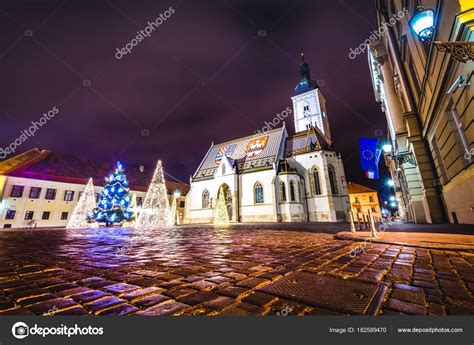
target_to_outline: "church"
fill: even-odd
[[[342,222],[348,220],[350,207],[347,186],[342,159],[335,151],[331,137],[325,99],[316,81],[311,79],[309,67],[301,53],[300,81],[295,88],[292,98],[295,133],[291,135],[283,123],[282,127],[217,144],[212,144],[190,181],[190,190],[186,197],[185,220],[189,223],[215,223],[218,211],[218,200],[224,200],[229,222]]]

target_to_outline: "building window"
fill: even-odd
[[[374,200],[373,196],[369,196],[369,202],[372,203],[374,202]]]
[[[68,218],[68,212],[62,212],[61,215],[61,220],[67,220]]]
[[[358,214],[359,213],[361,213],[361,209],[359,206],[357,209]]]
[[[291,201],[295,201],[296,200],[296,196],[295,187],[294,181],[290,181],[290,199]]]
[[[10,196],[14,198],[21,198],[23,194],[24,186],[14,185],[12,188]]]
[[[38,199],[40,196],[41,192],[41,188],[37,187],[31,187],[29,195],[30,200],[31,199]]]
[[[136,197],[136,204],[139,208],[140,207],[143,205],[143,198],[141,197]]]
[[[208,190],[207,189],[203,191],[202,196],[202,207],[203,209],[211,207],[210,206],[210,199]]]
[[[182,208],[186,207],[185,206],[185,201],[180,201],[179,207]]]
[[[16,211],[14,210],[7,210],[6,214],[5,219],[12,220],[15,218]]]
[[[355,197],[355,203],[359,203],[359,198],[357,197]]]
[[[309,104],[305,104],[303,107],[304,117],[308,117],[310,114],[310,109]]]
[[[70,190],[66,190],[64,196],[64,201],[73,201],[74,197],[74,191]]]
[[[376,208],[374,207],[372,207],[371,210],[372,212],[376,212]]]
[[[264,198],[263,187],[260,182],[257,182],[254,187],[255,201],[256,204],[264,203]]]
[[[95,202],[98,203],[99,203],[100,197],[100,193],[95,193]]]
[[[42,215],[42,220],[49,220],[50,216],[50,211],[44,211]]]
[[[329,180],[332,193],[333,194],[338,194],[337,184],[335,171],[333,166],[329,165],[328,168]]]
[[[56,194],[56,189],[54,189],[48,188],[46,191],[45,199],[48,200],[55,200]]]
[[[27,220],[32,220],[34,215],[34,211],[26,211],[24,219]]]
[[[287,201],[286,190],[286,184],[283,182],[281,182],[280,185],[281,201],[285,202]]]
[[[319,173],[317,169],[314,169],[313,172],[313,177],[314,193],[315,195],[319,195],[321,194],[321,190],[320,183]]]

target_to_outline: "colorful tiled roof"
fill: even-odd
[[[89,178],[92,177],[96,186],[103,186],[106,178],[114,168],[114,164],[96,161],[81,157],[48,151],[38,151],[39,153],[23,164],[5,173],[4,175],[25,178],[69,183],[82,184],[87,184]],[[126,166],[126,173],[130,189],[137,191],[147,191],[154,171],[154,166],[141,172],[138,167]],[[189,190],[189,185],[170,181],[166,181],[167,189],[171,193],[179,189],[184,196]]]
[[[193,180],[209,178],[214,176],[221,161],[223,155],[236,162],[239,173],[254,169],[262,169],[271,168],[278,159],[282,145],[282,141],[285,136],[285,128],[281,127],[261,134],[258,133],[253,135],[218,144],[212,146],[194,175]]]
[[[300,132],[290,137],[288,137],[286,141],[285,154],[286,157],[305,153],[317,150],[330,148],[323,136],[317,129],[313,128],[307,131]]]

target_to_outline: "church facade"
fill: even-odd
[[[300,68],[300,80],[292,97],[295,133],[291,136],[285,126],[279,128],[218,144],[213,143],[190,181],[191,188],[186,198],[185,220],[189,223],[214,223],[217,216],[218,200],[225,200],[225,208],[230,222],[316,222],[321,221],[330,222],[347,221],[350,207],[347,184],[341,157],[334,150],[327,116],[325,100],[316,82],[311,79],[309,67],[302,54],[302,62]]]

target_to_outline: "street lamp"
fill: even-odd
[[[390,196],[390,201],[395,201],[395,197],[394,196]]]
[[[394,181],[391,179],[390,178],[387,182],[388,186],[393,187],[394,185]]]
[[[181,193],[179,189],[175,190],[173,194],[176,199],[178,199],[181,195]]]
[[[383,151],[388,154],[392,152],[392,145],[388,143],[386,145],[385,143],[382,147]]]
[[[474,60],[474,42],[464,41],[432,41],[435,31],[435,12],[431,9],[424,9],[421,5],[416,11],[415,15],[410,19],[409,24],[412,29],[420,41],[433,43],[440,52],[448,52],[457,60],[465,63],[470,60]]]

